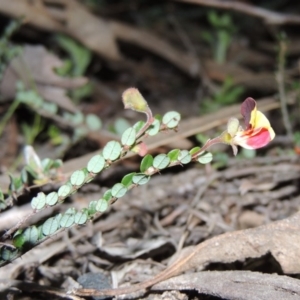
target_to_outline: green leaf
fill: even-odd
[[[122,135],[127,128],[131,127],[131,125],[126,119],[122,118],[118,118],[114,123],[114,125],[113,129],[116,134],[120,136]]]
[[[67,209],[65,213],[66,214],[74,214],[78,211],[73,207],[71,207]]]
[[[45,221],[45,222],[42,226],[42,231],[45,236],[51,235],[52,234],[56,232],[59,227],[59,224],[56,218],[49,218],[49,219]]]
[[[50,206],[51,206],[55,205],[58,201],[58,196],[57,192],[53,192],[49,193],[46,197],[46,204]]]
[[[55,219],[58,223],[59,225],[60,223],[60,221],[63,215],[60,213],[58,214],[54,217]]]
[[[180,155],[180,150],[178,149],[174,149],[172,150],[167,154],[170,159],[170,161],[177,161],[178,159],[179,153]]]
[[[126,194],[127,190],[127,188],[121,183],[117,183],[112,187],[111,192],[112,196],[115,197],[119,198],[124,196]]]
[[[13,238],[12,243],[16,248],[22,248],[26,241],[26,237],[21,233],[17,234],[15,234]]]
[[[102,171],[105,165],[105,160],[103,156],[99,154],[94,156],[89,160],[87,167],[87,170],[92,173],[96,174]]]
[[[242,156],[248,159],[252,159],[255,158],[256,154],[256,150],[254,149],[248,149],[242,148],[241,151],[242,149],[241,154]]]
[[[44,101],[41,97],[37,92],[33,90],[27,90],[29,91],[22,90],[24,91],[17,91],[16,96],[16,100],[20,102],[28,105],[36,109],[39,109],[42,105]]]
[[[76,186],[80,186],[84,183],[86,175],[85,177],[85,175],[84,171],[80,170],[76,170],[78,171],[73,172],[70,178],[70,181],[72,185]]]
[[[161,123],[160,122],[158,119],[155,119],[153,123],[151,124],[149,128],[146,132],[149,136],[153,136],[157,134],[159,132]]]
[[[213,157],[212,153],[208,152],[205,153],[198,158],[198,161],[202,164],[206,164],[211,162],[213,158]]]
[[[143,121],[139,121],[132,126],[135,128],[136,132],[139,132],[145,124],[145,122]]]
[[[21,171],[21,175],[20,173],[22,183],[24,184],[28,183],[28,173],[26,169],[27,168],[23,168]]]
[[[55,159],[53,162],[52,167],[53,169],[57,169],[61,167],[62,167],[63,163],[61,159]]]
[[[182,164],[186,164],[190,162],[191,160],[191,155],[188,150],[181,150],[179,156],[178,155],[178,159]]]
[[[107,201],[109,201],[112,197],[111,189],[110,189],[108,190],[104,193],[104,194],[102,198],[106,200]]]
[[[35,245],[38,240],[39,236],[39,234],[38,230],[36,226],[33,226],[26,228],[24,232],[22,234],[25,238],[26,245],[27,244]]]
[[[63,227],[67,228],[73,225],[74,223],[74,215],[75,214],[65,213],[60,220],[60,226]]]
[[[10,261],[14,259],[18,254],[18,249],[15,248],[10,246],[3,246],[1,249],[0,255],[3,260],[6,261]]]
[[[80,76],[84,74],[91,60],[92,56],[91,51],[75,41],[69,37],[64,35],[56,35],[56,40],[60,46],[61,47],[69,54],[72,60],[73,66],[72,75],[75,76]]]
[[[199,147],[195,147],[193,148],[188,152],[191,154],[192,155],[198,152],[201,148]]]
[[[71,186],[67,184],[66,184],[64,185],[63,185],[59,188],[58,193],[57,191],[59,197],[65,198],[66,197],[71,193]]]
[[[4,199],[4,195],[1,189],[0,190],[0,201],[3,201]]]
[[[79,225],[82,225],[86,223],[88,218],[88,215],[86,211],[79,211],[81,212],[77,212],[74,216],[74,222]]]
[[[144,174],[135,174],[133,177],[133,183],[139,185],[143,185],[147,183],[150,179],[150,178],[151,177]]]
[[[141,172],[145,172],[147,170],[151,167],[152,167],[154,158],[153,160],[153,158],[152,155],[148,154],[142,159],[140,166],[140,170]]]
[[[136,139],[136,131],[134,127],[129,127],[129,128],[125,130],[123,134],[122,133],[121,142],[122,144],[127,146],[131,146],[135,143]]]
[[[34,209],[39,210],[45,207],[46,203],[46,196],[43,192],[39,192],[37,196],[32,199],[31,203],[31,207]]]
[[[89,215],[94,215],[96,212],[97,211],[96,208],[97,201],[94,200],[90,202],[88,207],[88,211]]]
[[[57,104],[56,104],[52,102],[43,102],[42,107],[43,110],[47,111],[47,113],[49,113],[51,115],[55,115],[57,113],[58,109],[58,108]]]
[[[88,114],[86,117],[86,123],[88,127],[91,131],[97,131],[101,129],[102,125],[102,123],[100,119],[97,115],[93,114]]]
[[[163,169],[164,169],[168,166],[170,162],[170,158],[165,154],[160,154],[156,156],[153,161],[153,167],[160,170]]]
[[[107,143],[103,150],[103,157],[107,160],[113,161],[119,158],[121,154],[121,150],[122,148],[119,142],[115,141],[111,141]]]
[[[51,167],[53,164],[53,160],[50,159],[50,158],[46,158],[42,160],[41,164],[43,172],[48,172],[51,168]]]
[[[97,201],[96,206],[96,210],[99,212],[103,212],[107,210],[108,206],[108,202],[104,199],[101,199]]]
[[[174,111],[170,111],[165,114],[162,119],[162,123],[166,125],[167,127],[171,129],[177,127],[181,118],[180,114],[178,112]]]
[[[137,173],[134,172],[132,173],[130,173],[128,174],[123,177],[121,182],[124,186],[128,188],[132,183],[133,176]]]

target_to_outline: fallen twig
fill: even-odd
[[[263,19],[266,23],[275,25],[292,24],[300,24],[300,16],[289,14],[283,14],[272,11],[262,8],[258,7],[238,1],[233,1],[211,0],[175,0],[175,1],[195,4],[212,7],[235,11],[240,12],[245,14]]]

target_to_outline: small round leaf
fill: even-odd
[[[48,112],[51,116],[52,115],[56,114],[58,110],[58,106],[55,103],[51,102],[44,102],[42,105],[42,109],[47,111],[47,114]]]
[[[159,132],[160,128],[160,121],[157,119],[154,120],[154,121],[146,132],[149,136],[153,136],[157,134]]]
[[[135,174],[133,177],[133,182],[134,184],[143,185],[147,183],[150,179],[150,176],[149,176],[142,174]]]
[[[120,157],[122,148],[119,142],[115,141],[111,141],[107,143],[103,150],[103,157],[107,160],[113,161]]]
[[[87,212],[85,211],[79,211],[81,212],[77,212],[74,216],[74,222],[77,224],[81,225],[86,223],[88,218]]]
[[[135,128],[136,132],[139,132],[145,124],[145,122],[143,121],[139,121],[132,126]]]
[[[180,155],[180,150],[178,149],[174,149],[172,150],[167,154],[171,161],[174,162],[172,161],[177,161],[178,159],[179,153]]]
[[[101,199],[97,201],[96,206],[96,210],[99,212],[103,212],[107,210],[108,206],[108,202],[104,199]]]
[[[169,129],[177,127],[181,118],[180,114],[178,112],[174,111],[170,111],[164,115],[162,119],[162,123],[166,125]]]
[[[58,193],[57,191],[59,197],[65,198],[66,197],[71,193],[71,186],[67,184],[66,184],[64,185],[63,185],[59,188]]]
[[[156,156],[153,161],[153,167],[160,170],[165,168],[169,165],[170,161],[170,158],[165,154],[160,154]]]
[[[56,192],[53,192],[49,193],[46,197],[46,204],[51,206],[55,205],[58,201],[58,194]]]
[[[90,202],[88,207],[88,211],[89,215],[94,215],[96,212],[96,207],[97,201],[94,200]]]
[[[115,197],[119,198],[124,196],[126,194],[127,190],[127,189],[122,183],[118,183],[116,184],[112,187],[111,192],[112,196]]]
[[[45,222],[42,226],[42,231],[45,236],[51,235],[52,234],[56,232],[59,226],[59,224],[56,218],[49,218],[49,219],[45,221]]]
[[[70,181],[72,185],[76,186],[80,186],[84,183],[86,175],[85,177],[85,175],[84,171],[80,170],[76,170],[78,171],[73,172],[70,178]]]
[[[18,249],[15,248],[10,246],[3,246],[1,249],[0,255],[2,260],[7,261],[13,260],[18,254]]]
[[[190,162],[191,160],[191,155],[188,150],[181,150],[179,156],[178,155],[178,159],[182,164],[186,164]]]
[[[192,155],[198,152],[201,148],[199,147],[195,147],[193,148],[188,152],[191,154]]]
[[[21,233],[22,234],[18,234],[13,237],[12,244],[17,248],[22,248],[26,241],[26,237]]]
[[[123,134],[122,133],[121,142],[122,144],[127,146],[131,146],[135,143],[136,139],[136,131],[134,127],[129,127],[129,128],[125,130]]]
[[[142,159],[140,166],[140,171],[143,172],[144,172],[150,168],[153,164],[153,159],[152,155],[148,154]]]
[[[105,160],[103,156],[99,154],[94,156],[89,160],[89,161],[87,165],[87,169],[89,172],[97,174],[98,173],[102,171],[105,165]]]
[[[71,214],[68,213],[64,214],[60,220],[60,226],[63,227],[67,228],[73,225],[74,223],[74,214]]]
[[[36,226],[32,226],[27,228],[26,228],[24,232],[22,234],[25,238],[25,242],[30,244],[33,245],[36,243],[39,237],[39,233],[37,228]]]
[[[112,197],[111,189],[110,189],[108,190],[104,193],[104,194],[102,198],[106,200],[107,201],[109,201]]]
[[[113,128],[117,135],[121,136],[125,130],[131,126],[131,125],[126,119],[122,118],[118,118],[114,123],[114,127]]]
[[[213,158],[213,157],[212,153],[208,152],[206,152],[206,153],[199,157],[198,160],[201,164],[206,164],[211,162]]]
[[[35,209],[39,210],[45,207],[46,203],[46,196],[43,192],[39,192],[37,196],[32,199],[31,204],[32,208]]]
[[[97,131],[101,129],[102,123],[100,119],[97,115],[93,114],[88,114],[85,121],[88,127],[91,131]]]
[[[128,187],[132,184],[132,180],[133,176],[137,173],[133,172],[135,173],[130,173],[126,175],[123,177],[121,182],[124,186]]]

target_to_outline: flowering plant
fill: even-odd
[[[271,126],[269,121],[265,115],[261,112],[257,110],[257,105],[254,99],[249,97],[242,103],[241,108],[241,113],[244,119],[245,129],[239,124],[239,120],[235,118],[231,118],[228,122],[227,126],[227,130],[221,135],[221,140],[223,137],[223,142],[230,144],[233,148],[234,154],[238,153],[237,152],[237,145],[247,149],[257,149],[266,146],[269,142],[273,140],[275,136],[275,132]]]
[[[275,132],[271,126],[269,121],[265,115],[261,112],[257,110],[257,106],[256,102],[253,98],[249,97],[241,104],[241,113],[244,119],[245,128],[241,127],[239,120],[236,118],[230,118],[227,124],[227,128],[220,136],[213,139],[208,140],[205,145],[201,149],[202,152],[214,144],[221,143],[225,143],[231,145],[235,156],[238,151],[237,145],[247,149],[257,149],[266,146],[269,142],[273,140],[275,136]]]

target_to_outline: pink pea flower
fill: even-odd
[[[257,149],[265,146],[274,139],[275,133],[271,126],[269,121],[265,115],[261,112],[257,110],[256,101],[252,98],[249,97],[242,103],[241,108],[241,113],[244,119],[245,129],[239,125],[239,121],[235,118],[231,118],[228,122],[227,131],[222,134],[222,140],[226,143],[231,144],[235,155],[237,152],[237,145],[247,149]]]

